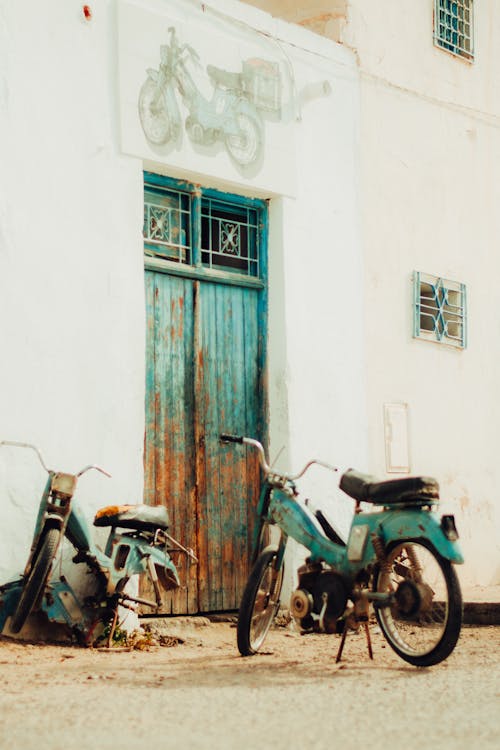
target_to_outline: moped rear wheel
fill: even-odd
[[[239,651],[242,656],[249,656],[258,652],[266,637],[279,608],[279,599],[282,585],[284,569],[283,563],[277,568],[277,547],[267,547],[259,555],[252,569],[243,594],[238,614],[237,631],[237,643]]]
[[[448,657],[453,650],[459,638],[462,620],[462,599],[458,579],[451,563],[437,554],[430,546],[423,542],[407,541],[398,543],[388,550],[386,560],[381,566],[375,582],[375,591],[394,594],[393,603],[389,606],[375,608],[377,620],[388,643],[400,657],[411,664],[422,667],[435,665]]]
[[[11,619],[10,626],[11,632],[18,633],[22,628],[37,602],[42,591],[46,584],[50,574],[52,565],[57,549],[60,537],[60,531],[54,527],[46,531],[38,554],[24,586],[16,609]]]

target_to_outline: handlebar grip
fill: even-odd
[[[222,442],[243,443],[243,438],[242,436],[238,436],[222,433],[220,436],[221,443]]]

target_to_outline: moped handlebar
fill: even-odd
[[[92,465],[88,465],[78,472],[76,475],[78,477],[80,476],[89,470],[93,469],[102,473],[109,478],[111,478],[111,474],[110,474],[105,470],[97,465],[93,464]]]
[[[200,59],[198,54],[196,50],[190,45],[186,43],[179,45],[176,35],[176,31],[174,27],[169,27],[168,32],[170,36],[170,49],[177,52],[178,58],[185,52],[189,54],[196,63],[200,64]]]
[[[41,464],[48,474],[51,470],[47,466],[40,451],[36,446],[32,444],[14,441],[0,441],[0,446],[5,445],[14,447],[29,448],[35,452]],[[93,465],[88,465],[79,471],[75,476],[78,477],[80,476],[90,469],[94,469],[102,473],[108,477],[112,477],[109,473],[97,465],[91,464]]]
[[[269,475],[274,473],[266,460],[264,449],[261,443],[254,439],[243,436],[239,436],[223,433],[220,436],[221,442],[230,442],[249,445],[255,448],[258,452],[260,465],[265,473]],[[318,459],[311,459],[298,474],[293,475],[284,473],[279,474],[280,478],[292,482],[302,477],[311,466],[316,464],[335,472],[338,471],[338,468],[328,463]]]

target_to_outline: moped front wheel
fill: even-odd
[[[239,652],[243,656],[255,655],[261,647],[266,637],[279,608],[281,588],[283,580],[284,566],[282,562],[278,568],[278,551],[276,547],[267,547],[259,555],[252,569],[243,594],[238,614],[237,631],[237,643]]]
[[[139,96],[139,115],[143,130],[148,140],[155,145],[161,145],[176,138],[178,129],[174,124],[173,120],[168,111],[163,93],[153,79],[149,78],[144,83],[141,88]]]
[[[432,547],[424,542],[406,541],[395,544],[389,549],[376,578],[374,587],[377,592],[393,594],[391,606],[376,607],[376,616],[380,627],[391,648],[403,659],[413,665],[423,667],[438,664],[451,654],[459,638],[462,620],[462,598],[457,576],[451,563],[436,553]]]
[[[18,633],[22,628],[37,602],[41,593],[45,586],[49,577],[60,538],[60,531],[54,527],[46,531],[38,554],[24,586],[16,609],[11,619],[10,626],[11,632]]]

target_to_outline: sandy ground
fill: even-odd
[[[430,669],[418,669],[406,664],[393,653],[376,628],[372,628],[374,660],[368,658],[364,633],[349,633],[341,663],[334,663],[340,637],[321,635],[302,636],[289,628],[277,628],[269,634],[263,654],[242,659],[236,651],[234,626],[229,623],[210,623],[201,619],[177,627],[173,623],[169,631],[182,637],[185,643],[170,647],[155,647],[148,651],[102,652],[68,646],[24,644],[0,638],[1,691],[0,700],[0,747],[19,750],[93,747],[99,750],[126,750],[143,746],[228,749],[233,750],[304,747],[309,750],[360,747],[411,750],[431,745],[433,750],[471,748],[491,749],[500,747],[500,627],[464,627],[457,648],[445,662]]]

